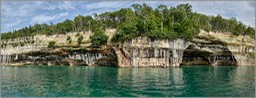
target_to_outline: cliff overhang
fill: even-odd
[[[68,47],[64,44],[54,49],[50,48],[37,48],[33,50],[29,51],[18,52],[12,51],[13,53],[1,55],[1,62],[6,65],[71,65],[69,66],[78,65],[83,65],[87,66],[94,65],[112,65],[120,67],[168,67],[184,65],[210,65],[214,66],[221,65],[236,65],[240,66],[247,65],[254,65],[256,60],[255,59],[254,51],[255,47],[255,39],[245,36],[236,36],[224,33],[218,32],[208,32],[201,30],[199,34],[189,41],[181,39],[171,40],[166,39],[164,40],[157,39],[153,40],[147,37],[139,37],[129,40],[123,42],[115,45],[110,43],[102,48],[91,48],[86,46],[76,47]]]

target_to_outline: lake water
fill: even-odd
[[[15,96],[24,97],[36,97],[43,96],[47,97],[54,96],[88,96],[92,97],[103,96],[124,96],[128,97],[132,96],[147,97],[157,97],[187,96],[237,96],[255,96],[255,66],[219,66],[215,67],[211,66],[185,66],[173,68],[126,68],[106,67],[100,66],[96,67],[82,66],[71,67],[65,66],[30,66],[12,67],[2,66],[1,87],[1,95],[5,97],[17,97]]]

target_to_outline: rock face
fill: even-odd
[[[146,37],[141,37],[135,38],[129,41],[125,41],[124,43],[120,43],[118,47],[114,47],[117,57],[117,61],[119,67],[164,67],[186,65],[210,65],[214,66],[219,65],[240,65],[238,66],[250,65],[251,66],[255,64],[254,48],[255,48],[254,44],[255,40],[251,38],[244,36],[237,36],[216,32],[207,32],[202,30],[198,36],[194,37],[192,41],[186,41],[181,39],[173,40],[152,40]]]
[[[48,36],[44,35],[37,35],[33,37],[19,38],[6,40],[1,42],[7,44],[7,46],[6,47],[1,49],[1,51],[0,60],[2,65],[115,65],[115,62],[113,62],[113,56],[109,57],[109,55],[104,53],[101,51],[77,51],[69,54],[62,51],[62,52],[57,54],[52,52],[56,50],[48,49],[48,45],[50,41],[55,41],[56,43],[55,45],[57,49],[59,49],[70,47],[77,47],[81,49],[85,48],[90,46],[90,35],[93,33],[90,31],[86,31],[84,32],[68,32],[65,34],[57,34]],[[116,29],[106,29],[106,33],[109,37],[110,38],[116,33]],[[79,33],[84,38],[82,44],[78,47],[76,42],[78,38],[77,35]],[[10,44],[17,43],[26,43],[28,42],[30,43],[23,45],[25,46],[19,45],[14,47]],[[66,40],[69,35],[72,39],[72,43],[68,43]]]
[[[201,30],[197,38],[200,38],[208,41],[214,43],[220,43],[218,44],[224,48],[220,49],[218,50],[220,51],[214,51],[217,55],[219,59],[222,59],[222,61],[230,62],[232,61],[233,63],[231,64],[233,65],[235,60],[235,65],[243,66],[247,66],[247,65],[251,66],[256,64],[255,53],[255,39],[251,38],[248,36],[238,35],[240,36],[235,36],[230,34],[226,34],[222,32],[208,32]],[[225,57],[224,59],[222,55],[226,55]],[[230,61],[230,58],[232,58],[232,60]],[[226,63],[224,64],[229,64],[227,63]],[[219,57],[221,56],[222,58]]]
[[[85,45],[77,48],[79,50],[72,50],[72,52],[65,51],[61,50],[67,47],[72,47],[65,42],[61,43],[59,42],[57,49],[48,49],[46,44],[39,47],[33,47],[13,48],[9,47],[2,51],[0,60],[2,64],[7,65],[74,65],[114,65],[120,67],[167,67],[185,65],[214,65],[212,66],[221,65],[236,65],[240,66],[249,65],[256,65],[255,54],[255,40],[247,36],[241,36],[243,35],[236,36],[223,32],[208,32],[201,30],[199,34],[190,41],[186,41],[182,39],[172,40],[152,40],[146,37],[138,37],[131,40],[126,41],[117,45],[108,44],[109,47],[96,50],[89,48],[89,50],[82,49],[88,46]],[[116,32],[114,31],[107,31],[110,32]],[[39,44],[33,44],[37,46]]]
[[[101,62],[98,60],[102,59],[110,57],[109,56],[109,55],[100,51],[95,51],[75,51],[71,53],[68,53],[63,51],[55,53],[51,52],[32,52],[23,54],[9,55],[2,55],[1,60],[2,64],[7,65],[13,65],[17,64],[24,65],[71,65],[69,66],[77,65],[81,65],[88,66],[93,65],[97,62]],[[96,63],[98,64],[102,64],[102,65],[106,64],[110,64],[107,62],[103,63]]]
[[[217,41],[208,41],[205,39],[194,38],[191,43],[187,49],[185,49],[183,57],[182,65],[237,65],[237,62],[234,56],[225,44],[221,42]]]
[[[43,51],[52,51],[50,50],[49,50],[48,45],[50,41],[54,41],[56,42],[55,46],[58,47],[77,47],[77,38],[78,40],[77,34],[80,34],[78,35],[83,36],[83,40],[80,46],[78,47],[88,47],[91,45],[90,40],[90,35],[93,33],[90,31],[86,31],[82,32],[68,32],[65,34],[57,34],[46,36],[48,35],[36,35],[33,37],[18,38],[5,40],[2,40],[2,45],[4,42],[7,46],[3,48],[1,48],[1,53],[2,55],[19,54],[32,52]],[[116,29],[106,29],[105,34],[109,36],[108,44],[110,42],[110,38],[116,33]],[[70,44],[67,40],[67,38],[70,36],[72,40],[72,41]],[[15,43],[19,45],[15,46],[14,46],[10,44],[14,44]],[[22,45],[19,43],[28,43],[23,45]]]
[[[69,59],[73,60],[82,61],[86,64],[88,65],[92,65],[96,62],[93,62],[98,59],[105,58],[108,56],[106,54],[98,53],[71,53],[73,54],[69,54],[68,57]]]
[[[0,55],[0,60],[1,64],[9,64],[13,62],[16,57],[17,59],[16,55],[12,55],[7,54],[3,55]]]
[[[248,66],[252,65],[255,65],[256,63],[254,52],[254,47],[242,46],[244,45],[240,46],[229,45],[227,46],[228,48],[234,56],[237,61],[237,65],[250,65]]]
[[[121,67],[164,67],[175,66],[179,66],[182,61],[182,58],[184,50],[188,47],[189,44],[190,43],[180,39],[176,40],[156,40],[152,41],[152,40],[146,37],[140,37],[133,39],[134,40],[124,42],[121,46],[121,43],[118,48],[114,47],[117,55],[118,61],[118,66]]]

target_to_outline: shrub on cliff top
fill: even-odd
[[[100,28],[98,30],[97,28],[92,36],[90,36],[92,45],[94,47],[99,47],[103,45],[106,45],[108,40],[108,36],[104,34],[104,30]]]
[[[48,48],[54,48],[56,43],[55,41],[50,41],[48,44]]]
[[[71,44],[72,43],[72,39],[69,35],[67,38],[68,43]]]
[[[77,42],[79,47],[81,45],[83,38],[83,36],[79,36]]]
[[[62,22],[55,24],[37,24],[33,26],[25,27],[18,30],[11,32],[2,33],[1,38],[3,40],[8,40],[17,38],[24,37],[34,36],[40,34],[52,35],[57,33],[60,34],[65,34],[66,32],[83,31],[87,30],[94,32],[98,28],[102,27],[104,31],[106,27],[107,28],[117,28],[118,33],[113,36],[112,42],[118,42],[131,39],[135,37],[141,36],[148,37],[152,39],[178,39],[176,38],[190,39],[199,33],[199,28],[208,31],[230,32],[235,35],[242,35],[240,34],[248,35],[254,38],[254,33],[255,29],[242,23],[234,18],[226,19],[219,15],[215,16],[211,16],[195,12],[192,12],[192,6],[189,4],[181,4],[174,7],[170,7],[166,5],[160,5],[155,9],[151,7],[145,3],[141,4],[134,4],[129,8],[123,8],[117,11],[111,12],[107,12],[99,14],[93,14],[93,16],[85,16],[79,15],[73,20],[66,20]],[[80,36],[77,32],[76,38]]]

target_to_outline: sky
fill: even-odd
[[[15,30],[20,29],[26,26],[33,25],[39,23],[39,24],[46,23],[48,24],[61,22],[67,19],[71,19],[73,20],[75,16],[80,15],[91,15],[95,13],[102,13],[108,11],[115,11],[121,8],[126,8],[131,7],[132,4],[142,4],[143,2],[155,8],[160,4],[164,4],[168,6],[176,6],[180,4],[188,3],[192,5],[192,11],[195,12],[202,13],[208,15],[220,15],[225,18],[229,18],[234,17],[239,21],[243,23],[248,26],[255,27],[255,2],[251,1],[1,1],[1,32],[6,32]]]

